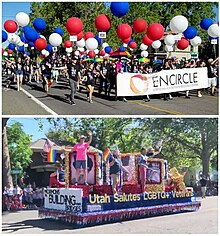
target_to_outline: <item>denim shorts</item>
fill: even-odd
[[[17,70],[16,73],[16,75],[23,75],[23,71],[21,70]]]
[[[76,160],[76,163],[75,168],[78,169],[82,167],[82,169],[86,169],[87,166],[86,163],[87,165],[86,160]]]

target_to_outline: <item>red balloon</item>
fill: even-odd
[[[180,38],[182,39],[178,41],[177,44],[177,48],[181,50],[182,50],[186,49],[189,45],[189,41],[187,39],[183,38]]]
[[[4,49],[2,47],[2,54],[4,54]]]
[[[66,40],[64,43],[64,48],[68,48],[72,47],[72,42],[70,40]]]
[[[7,50],[8,54],[13,54],[13,50],[9,49],[8,48],[8,52]]]
[[[142,18],[135,20],[135,21],[133,25],[134,31],[137,33],[145,32],[147,29],[147,22],[143,19]]]
[[[137,46],[136,42],[131,42],[129,45],[129,46],[131,49],[135,49]]]
[[[132,39],[130,37],[126,39],[121,40],[123,41],[124,44],[125,42],[126,44]]]
[[[111,26],[111,22],[109,17],[107,15],[103,14],[102,14],[98,16],[97,16],[95,20],[95,26],[98,31],[103,32],[108,31]]]
[[[76,17],[72,17],[68,19],[66,23],[66,27],[67,31],[71,34],[75,34],[76,35],[80,33],[83,29],[83,24],[81,20],[82,19],[80,19]]]
[[[77,35],[77,41],[81,40],[83,37],[83,32],[82,31],[78,34]]]
[[[89,50],[88,55],[90,58],[94,58],[96,55],[94,51],[90,51]]]
[[[86,40],[90,38],[94,38],[94,34],[91,32],[87,32],[86,34],[85,32],[84,39]]]
[[[46,48],[47,47],[47,43],[45,39],[41,38],[38,38],[34,43],[36,49],[38,49],[40,51]]]
[[[120,24],[117,29],[117,31],[116,31],[119,38],[123,40],[124,39],[125,39],[129,38],[132,34],[132,29],[130,25],[126,24]]]
[[[146,35],[145,35],[142,40],[143,43],[148,46],[152,44],[153,42],[153,40],[149,39],[150,38]]]
[[[147,35],[150,39],[154,41],[159,40],[163,37],[164,33],[164,28],[161,24],[157,23],[152,23],[154,24],[149,25],[147,29]]]
[[[105,55],[105,51],[103,50],[101,50],[99,54],[101,55],[99,56],[104,56]]]
[[[7,32],[11,33],[15,33],[17,31],[18,27],[17,23],[15,21],[11,20],[7,20],[4,24],[4,27]]]

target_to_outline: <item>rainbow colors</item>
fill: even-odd
[[[49,152],[48,151],[47,160],[49,162],[56,162],[56,150],[55,150],[51,148]]]
[[[106,148],[106,149],[103,154],[103,159],[105,163],[111,156],[112,155],[109,148]]]

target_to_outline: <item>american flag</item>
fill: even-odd
[[[50,152],[52,146],[56,144],[54,143],[48,139],[45,139],[45,142],[43,148],[44,152],[48,152],[46,153]]]

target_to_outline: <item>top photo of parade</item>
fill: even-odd
[[[218,115],[219,67],[219,47],[218,2],[200,2],[37,2],[2,2],[2,115],[8,115],[124,115]]]

